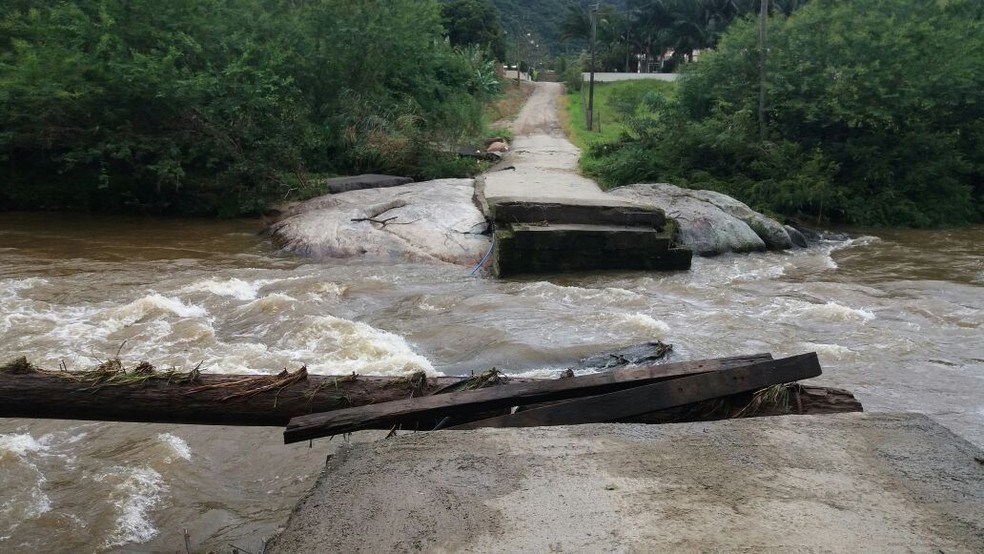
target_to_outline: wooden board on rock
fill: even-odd
[[[420,397],[296,417],[289,422],[284,433],[285,444],[321,437],[390,425],[409,425],[421,420],[439,420],[448,416],[465,416],[518,405],[570,399],[581,396],[602,394],[685,375],[726,370],[771,360],[771,354],[757,354],[746,356],[681,362],[619,369],[609,372],[549,381],[509,384],[493,388]]]
[[[483,427],[527,427],[607,422],[738,393],[755,390],[774,385],[819,376],[821,371],[816,353],[802,355],[713,372],[687,376],[601,395],[575,399],[517,413],[462,424],[450,428],[458,430],[476,429]]]

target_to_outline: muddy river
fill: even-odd
[[[938,231],[854,231],[855,239],[796,251],[696,259],[690,272],[661,274],[619,273],[550,276],[501,281],[451,265],[395,265],[364,261],[312,261],[277,254],[253,223],[0,213],[0,362],[23,354],[39,366],[83,369],[120,353],[124,362],[188,369],[198,364],[211,373],[269,373],[306,364],[312,372],[400,375],[419,370],[454,375],[496,366],[511,373],[548,376],[584,355],[654,339],[674,344],[673,360],[769,351],[778,356],[817,350],[825,372],[817,383],[851,389],[868,410],[924,412],[974,444],[984,444],[984,227]],[[193,551],[258,551],[323,466],[326,453],[343,439],[283,446],[280,429],[0,419],[0,552],[184,552],[186,538]]]

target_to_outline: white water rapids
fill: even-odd
[[[420,370],[451,375],[495,367],[517,373],[547,376],[585,355],[655,339],[674,344],[674,360],[764,352],[782,356],[817,350],[825,372],[817,383],[851,389],[869,411],[922,411],[978,446],[984,442],[984,230],[867,232],[849,242],[823,244],[804,250],[695,259],[692,271],[677,273],[607,273],[498,280],[452,265],[393,265],[362,261],[313,261],[276,255],[252,223],[3,214],[0,224],[0,363],[24,354],[36,365],[82,369],[119,354],[126,364],[147,360],[159,367],[201,368],[214,373],[271,373],[305,364],[312,372],[398,375]],[[283,446],[279,429],[0,419],[0,552],[184,551],[184,529],[194,550],[225,549],[232,543],[254,553],[285,517],[323,464],[329,442]]]

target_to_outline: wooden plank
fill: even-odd
[[[758,389],[781,383],[785,383],[818,376],[822,372],[815,352],[777,360],[758,363],[748,366],[688,376],[601,395],[576,399],[522,412],[466,423],[449,428],[463,430],[485,427],[525,427],[608,422],[673,407]]]
[[[509,384],[493,388],[459,392],[401,400],[291,418],[284,433],[285,444],[361,430],[402,424],[408,425],[421,420],[439,420],[451,415],[464,416],[524,404],[568,399],[580,396],[606,393],[674,377],[746,366],[771,359],[770,353],[617,369],[610,372],[549,381]]]

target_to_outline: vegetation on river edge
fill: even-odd
[[[452,153],[458,144],[482,134],[483,121],[496,116],[481,106],[500,93],[493,62],[482,49],[534,64],[534,51],[503,43],[506,36],[490,6],[477,0],[10,0],[0,22],[0,208],[47,208],[237,215],[258,211],[272,199],[305,197],[319,192],[317,175],[390,172],[422,179],[472,174],[481,167]],[[767,65],[760,64],[759,31],[752,15],[757,2],[616,2],[614,7],[600,9],[599,66],[627,64],[642,50],[646,59],[665,54],[667,46],[686,53],[713,46],[694,63],[676,89],[646,90],[642,84],[613,85],[610,100],[603,93],[597,110],[604,128],[604,140],[592,139],[584,163],[586,172],[613,186],[642,181],[666,181],[736,196],[763,211],[869,225],[952,226],[984,219],[984,4],[976,0],[873,0],[862,9],[850,0],[775,1],[768,26]],[[576,6],[553,10],[558,35],[569,41],[585,38],[587,12]],[[759,82],[766,82],[766,108],[759,118]],[[513,27],[507,41],[536,41]],[[700,41],[682,30],[700,30]]]
[[[482,102],[498,91],[493,65],[477,47],[453,47],[445,37],[440,2],[408,0],[325,0],[313,3],[282,0],[101,0],[9,0],[0,21],[0,171],[0,207],[117,210],[236,215],[255,211],[271,198],[285,198],[310,185],[310,175],[387,171],[423,179],[459,175],[475,170],[475,162],[448,153],[460,140],[480,134]]]
[[[719,47],[691,66],[673,92],[634,83],[607,85],[599,90],[603,139],[587,141],[583,169],[609,186],[643,182],[662,182],[723,192],[768,212],[869,225],[937,226],[962,224],[984,220],[984,71],[984,4],[971,0],[940,2],[874,0],[861,9],[855,3],[838,0],[813,0],[787,18],[776,14],[769,19],[765,127],[760,127],[758,116],[760,74],[757,21],[739,20],[722,36]],[[574,127],[584,120],[575,113],[570,116]],[[568,97],[571,105],[580,104],[580,94]]]

